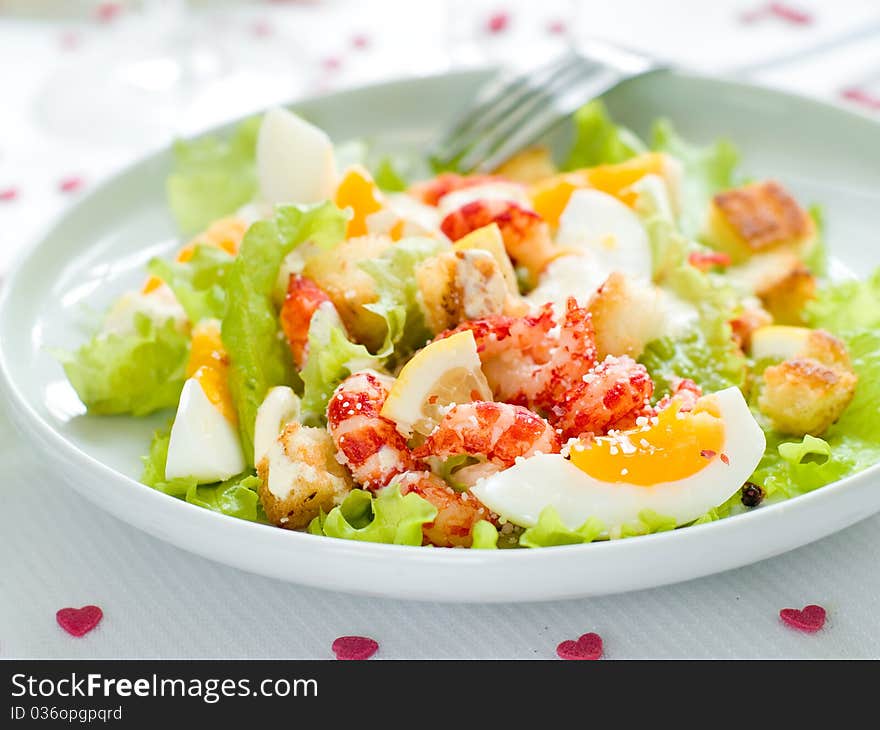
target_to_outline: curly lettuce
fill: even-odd
[[[258,187],[256,171],[256,142],[261,119],[254,117],[241,123],[228,139],[206,136],[191,140],[177,140],[172,148],[173,170],[167,181],[167,195],[170,208],[180,230],[186,234],[193,234],[207,227],[211,222],[230,214],[255,198]]]
[[[384,357],[394,352],[399,358],[423,346],[435,334],[427,328],[419,299],[419,289],[415,276],[415,270],[419,264],[438,253],[445,247],[444,243],[436,239],[415,237],[402,240],[386,250],[377,258],[360,262],[359,266],[373,278],[378,299],[374,302],[365,305],[366,309],[382,317],[386,325],[386,336],[378,355]]]
[[[170,428],[158,429],[154,434],[149,454],[143,458],[142,483],[166,494],[204,508],[231,516],[251,521],[267,522],[258,499],[259,478],[251,472],[246,472],[219,483],[200,486],[194,478],[183,478],[167,479],[165,473],[170,436]]]
[[[170,319],[159,326],[144,313],[134,313],[133,331],[129,333],[99,333],[74,352],[59,352],[55,353],[75,391],[90,413],[98,415],[130,414],[136,416],[143,416],[158,410],[176,407],[185,378],[185,371],[189,350],[189,337],[177,328],[176,323]]]
[[[170,261],[159,258],[152,259],[148,265],[148,271],[168,285],[183,308],[189,320],[194,324],[205,318],[221,319],[225,311],[225,276],[234,259],[229,253],[214,246],[201,244],[196,246],[191,259],[185,262]]]
[[[880,324],[880,271],[876,271],[868,280],[843,282],[823,289],[816,300],[808,306],[807,317],[811,326],[827,329],[843,339],[847,345],[854,369],[859,378],[853,400],[837,422],[819,439],[807,436],[799,440],[769,431],[767,450],[751,480],[763,486],[768,497],[789,497],[816,489],[862,470],[880,461]]]
[[[332,392],[343,379],[353,372],[366,368],[377,369],[382,367],[385,358],[370,353],[364,345],[353,343],[348,337],[335,309],[323,306],[312,315],[308,335],[308,358],[300,374],[304,386],[302,404],[305,420],[310,423],[322,423]]]
[[[273,386],[295,383],[296,377],[288,350],[279,334],[278,313],[271,297],[282,261],[293,249],[307,241],[319,247],[329,247],[343,240],[348,214],[329,202],[310,206],[285,205],[279,206],[273,219],[255,222],[247,231],[237,257],[227,271],[225,288],[227,305],[222,322],[221,336],[230,360],[229,385],[238,412],[240,433],[245,454],[252,458],[255,420],[257,411],[267,391]]]
[[[603,522],[592,517],[575,530],[568,528],[561,519],[555,507],[547,506],[541,512],[535,525],[526,529],[520,537],[519,542],[520,547],[533,548],[586,543],[592,542],[600,537],[606,528]]]
[[[382,490],[376,495],[357,489],[350,492],[343,502],[325,515],[321,514],[311,522],[308,529],[310,533],[343,539],[403,545],[418,546],[422,544],[422,526],[436,518],[437,509],[426,500],[413,492],[402,496],[396,484]]]
[[[574,137],[567,157],[562,166],[562,170],[571,170],[603,164],[620,163],[647,150],[644,143],[631,131],[614,123],[602,101],[594,100],[581,107],[573,116],[572,120]]]
[[[696,236],[702,231],[708,204],[713,195],[735,185],[734,173],[740,157],[736,149],[728,140],[721,140],[710,146],[702,147],[691,144],[680,137],[669,120],[661,119],[655,122],[652,135],[652,146],[654,150],[669,153],[683,165],[681,212],[680,221],[683,232],[688,236]]]

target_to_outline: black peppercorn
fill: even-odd
[[[764,500],[764,491],[761,486],[752,482],[746,482],[741,491],[741,500],[744,506],[751,508],[757,506]]]

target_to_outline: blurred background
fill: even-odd
[[[389,78],[438,73],[457,68],[492,65],[532,66],[587,37],[600,37],[648,52],[693,71],[740,77],[822,98],[880,118],[880,3],[876,0],[715,0],[530,0],[0,0],[0,276],[14,253],[39,233],[64,206],[116,169],[154,147],[261,108],[311,94]]]

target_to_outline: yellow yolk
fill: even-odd
[[[205,321],[195,327],[192,335],[190,357],[187,365],[186,376],[197,380],[208,398],[230,422],[236,423],[237,416],[228,386],[228,358],[220,336],[220,329],[216,321]]]
[[[602,165],[561,174],[544,180],[531,187],[529,194],[535,211],[552,226],[557,226],[573,192],[578,189],[590,187],[614,196],[630,207],[635,204],[638,195],[629,188],[636,182],[647,175],[654,174],[662,175],[665,163],[663,155],[659,153],[646,153],[620,163]]]
[[[710,402],[700,400],[692,412],[679,412],[680,405],[676,400],[643,427],[609,436],[598,437],[587,443],[575,443],[570,450],[571,462],[596,480],[611,483],[624,483],[642,486],[648,486],[685,479],[702,470],[715,458],[727,458],[721,453],[725,442],[724,422]]]
[[[340,208],[350,208],[353,214],[347,225],[346,235],[347,239],[368,234],[367,220],[368,216],[382,209],[381,195],[378,187],[365,169],[356,165],[348,169],[339,184],[334,199],[335,204]]]
[[[176,256],[176,262],[185,263],[192,259],[197,245],[205,245],[217,247],[233,256],[237,255],[240,245],[248,226],[245,221],[234,216],[217,220],[183,247]],[[149,276],[142,289],[142,294],[148,294],[162,286],[162,280],[154,276]]]

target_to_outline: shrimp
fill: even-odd
[[[697,401],[703,394],[702,388],[689,378],[676,378],[672,383],[672,387],[670,392],[658,401],[654,409],[655,413],[669,406],[673,398],[677,398],[681,404],[679,410],[683,412],[692,411],[695,406]]]
[[[464,323],[439,337],[443,337],[469,329],[474,335],[484,372],[496,398],[502,401],[526,406],[534,410],[547,411],[586,375],[596,363],[596,348],[590,314],[572,298],[568,298],[565,314],[557,328],[551,304],[545,305],[534,314],[521,317],[512,317],[499,315]]]
[[[458,492],[451,488],[441,479],[430,472],[420,471],[407,473],[395,478],[392,483],[400,485],[400,494],[416,493],[437,508],[438,512],[433,522],[423,525],[423,535],[425,544],[431,544],[440,547],[471,547],[473,528],[478,521],[491,519],[490,511],[474,496],[467,492]]]
[[[575,438],[588,433],[597,435],[606,433],[610,428],[623,428],[640,415],[647,415],[653,390],[653,383],[646,369],[627,356],[615,357],[610,355],[591,370],[551,408],[550,420],[564,439]]]
[[[473,201],[449,213],[441,223],[441,231],[455,242],[472,231],[497,222],[501,232],[506,251],[515,264],[525,267],[535,281],[548,263],[565,252],[554,244],[547,223],[536,213],[512,201],[495,199]]]
[[[292,273],[289,279],[287,292],[280,313],[280,320],[283,331],[286,337],[296,366],[300,369],[304,366],[308,353],[308,335],[311,319],[318,307],[325,302],[330,302],[330,297],[314,281],[298,274]]]
[[[411,186],[408,192],[411,196],[428,205],[437,206],[441,198],[450,193],[459,190],[486,184],[504,181],[501,177],[489,175],[462,176],[454,173],[443,173],[432,179],[417,183]]]
[[[390,389],[391,378],[369,370],[363,370],[350,375],[336,389],[328,405],[327,414],[328,428],[339,453],[337,457],[340,463],[348,467],[357,482],[374,491],[386,486],[395,475],[415,469],[417,465],[404,438],[397,430],[395,423],[379,414]]]
[[[413,451],[413,457],[420,459],[432,456],[444,458],[459,455],[481,456],[497,471],[512,466],[519,457],[527,457],[540,453],[558,453],[561,447],[557,434],[547,421],[523,406],[496,402],[479,401],[456,405],[449,410],[423,444]],[[481,476],[487,476],[487,469],[482,469]]]

